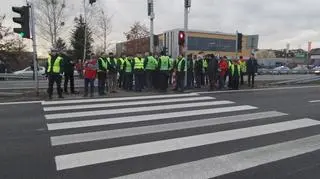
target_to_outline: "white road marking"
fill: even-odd
[[[175,165],[162,168],[129,175],[120,177],[117,177],[117,179],[182,179],[193,179],[197,178],[200,179],[208,178],[212,178],[227,174],[244,170],[277,161],[320,150],[320,135],[317,135],[309,137],[303,138],[287,142],[280,143],[252,149],[229,154],[215,157],[208,158],[192,162]]]
[[[44,107],[44,111],[53,111],[66,110],[85,109],[103,108],[112,107],[117,107],[135,105],[141,105],[152,104],[178,102],[185,102],[198,101],[214,99],[216,98],[206,96],[202,97],[198,97],[200,96],[196,97],[185,98],[171,99],[161,99],[157,100],[139,101],[135,101],[111,103],[93,104],[91,104],[64,106]]]
[[[320,100],[314,100],[312,101],[308,101],[311,103],[320,103]]]
[[[196,94],[212,94],[225,93],[229,93],[246,92],[253,92],[266,91],[281,90],[298,89],[316,88],[320,88],[320,85],[315,85],[311,86],[301,86],[287,87],[283,87],[269,88],[253,89],[236,90],[220,91],[204,92],[199,92]]]
[[[126,114],[138,112],[165,110],[176,109],[180,109],[192,107],[201,107],[219,105],[232,104],[235,102],[227,101],[211,101],[207,102],[198,102],[188,103],[178,104],[160,105],[154,106],[140,107],[122,108],[118,109],[102,110],[87,111],[81,112],[77,112],[57,113],[44,115],[47,120],[60,119],[71,118],[82,117],[95,116],[104,115],[119,114],[123,113]]]
[[[177,112],[164,113],[155,115],[155,114],[144,115],[134,116],[123,117],[113,118],[101,119],[93,120],[77,121],[69,122],[55,123],[51,123],[47,124],[48,128],[48,130],[55,130],[68,129],[75,128],[88,127],[106,125],[117,124],[134,122],[147,121],[157,120],[164,119],[168,119],[180,117],[186,117],[210,114],[241,111],[245,110],[249,110],[258,109],[257,107],[246,105],[243,105],[239,106],[225,107],[208,109],[198,110],[183,111]]]
[[[267,112],[261,112],[248,114],[214,118],[208,119],[190,121],[173,123],[148,126],[138,127],[123,129],[118,129],[114,130],[93,132],[76,134],[67,135],[59,136],[55,136],[51,137],[51,143],[53,146],[69,144],[85,142],[93,141],[110,139],[131,136],[147,134],[179,130],[184,129],[202,127],[223,124],[231,123],[235,122],[262,119],[274,117],[278,117],[287,115],[287,114],[275,111],[271,111]]]
[[[8,102],[0,103],[0,105],[12,105],[27,104],[35,104],[44,102],[42,101],[20,101],[18,102]]]
[[[49,105],[66,104],[78,104],[85,103],[98,102],[102,102],[121,101],[134,100],[153,99],[171,98],[178,97],[186,97],[195,96],[199,96],[199,94],[195,93],[188,93],[184,94],[177,94],[159,95],[141,96],[128,97],[110,98],[89,99],[68,100],[58,101],[43,101],[42,104],[45,105]]]
[[[62,170],[97,164],[126,159],[167,152],[179,150],[213,144],[222,142],[235,140],[257,136],[275,133],[285,131],[307,127],[316,125],[320,125],[320,121],[309,119],[298,119],[300,120],[289,121],[276,123],[265,125],[258,126],[211,133],[192,136],[178,138],[145,143],[123,146],[111,148],[82,152],[56,156],[55,159],[57,170]]]

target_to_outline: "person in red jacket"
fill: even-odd
[[[90,83],[90,97],[93,97],[94,95],[94,83],[97,73],[97,71],[98,67],[96,58],[92,58],[92,59],[86,61],[84,65],[84,80],[85,86],[84,97],[87,97],[88,95],[88,91],[89,85]]]
[[[225,58],[226,57],[221,57],[219,63],[219,89],[220,89],[224,88],[225,84],[225,76],[228,70],[228,64]]]

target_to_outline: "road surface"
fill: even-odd
[[[283,178],[287,179],[320,178],[320,103],[319,88],[312,87],[287,90],[282,89],[247,91],[231,92],[193,93],[115,98],[86,99],[21,103],[8,103],[0,105],[1,117],[0,129],[2,145],[0,152],[0,166],[2,170],[0,178],[18,179],[23,178],[103,179],[110,178],[164,178],[185,179],[189,178],[256,179]]]
[[[34,81],[28,80],[19,80],[17,81],[0,81],[0,90],[22,89],[33,89],[35,88],[35,84]],[[269,82],[276,81],[282,81],[302,78],[304,79],[310,77],[310,78],[315,77],[315,75],[311,75],[307,74],[309,75],[260,75],[256,76],[256,80],[259,81],[271,81]],[[46,89],[48,86],[48,82],[45,80],[39,80],[39,87],[42,89]],[[78,87],[83,87],[83,80],[80,79],[76,79],[75,82],[75,86]],[[245,77],[245,81],[247,78],[248,77]],[[96,79],[96,83],[97,85],[97,81]]]

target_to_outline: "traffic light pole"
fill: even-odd
[[[154,14],[152,11],[150,19],[150,51],[153,55],[154,51],[154,34],[153,36],[154,32]]]
[[[86,57],[86,53],[87,39],[87,34],[86,25],[87,27],[86,20],[86,0],[83,0],[84,15],[84,43],[83,47],[84,45],[83,56],[83,62],[85,61]]]
[[[35,84],[36,94],[38,97],[39,93],[39,85],[38,74],[38,70],[37,53],[37,48],[36,50],[37,45],[36,41],[35,24],[35,19],[34,6],[33,2],[29,2],[31,9],[31,29],[33,45],[33,62],[35,78]]]
[[[237,61],[238,57],[238,50],[239,52],[238,47],[238,31],[236,31],[236,48],[235,46],[236,52],[235,50],[236,54],[235,52],[236,56],[235,58]]]
[[[188,62],[187,63],[188,59],[187,60],[188,53],[187,55],[188,47],[188,13],[189,7],[185,6],[184,13],[184,25],[185,39],[184,48],[185,48],[184,52],[185,64],[185,71],[184,84],[185,88],[187,85],[187,81],[188,77],[187,79],[188,70],[187,66]]]

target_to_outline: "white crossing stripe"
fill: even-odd
[[[227,174],[244,170],[277,161],[293,157],[320,150],[320,135],[317,135],[309,137],[303,138],[292,141],[280,143],[252,149],[229,154],[215,157],[208,158],[192,162],[175,165],[162,168],[129,175],[120,177],[117,177],[117,179],[183,179],[196,179],[212,178]]]
[[[172,131],[191,128],[202,127],[235,122],[254,120],[274,117],[278,117],[287,115],[287,114],[275,111],[271,111],[267,112],[262,112],[247,114],[222,117],[207,119],[182,122],[173,123],[148,126],[130,128],[124,129],[120,129],[105,131],[92,132],[86,133],[57,136],[51,137],[51,143],[53,146],[85,142],[110,139],[131,136],[139,135],[156,133],[161,132]]]
[[[311,100],[313,101],[308,101],[311,103],[320,103],[320,100]]]
[[[195,93],[188,93],[184,94],[178,94],[160,95],[141,96],[130,97],[112,98],[108,98],[90,99],[86,99],[72,100],[54,101],[43,101],[42,104],[44,105],[48,105],[67,104],[77,104],[84,103],[99,102],[103,102],[120,101],[135,100],[154,99],[170,98],[181,97],[200,96],[199,94]]]
[[[94,116],[103,115],[120,114],[122,113],[127,114],[131,113],[149,111],[164,110],[177,109],[181,109],[191,107],[201,107],[217,105],[233,104],[235,102],[227,101],[211,101],[207,102],[200,102],[186,103],[180,104],[160,105],[154,106],[140,107],[122,108],[120,109],[102,110],[87,111],[81,112],[58,113],[45,115],[46,120],[61,119],[70,118],[83,117]]]
[[[289,121],[265,125],[245,128],[232,130],[213,133],[192,136],[152,142],[104,149],[82,152],[64,155],[56,156],[55,160],[58,171],[68,169],[84,166],[108,162],[119,160],[126,159],[148,155],[156,154],[184,149],[218,143],[222,142],[235,140],[268,134],[285,131],[307,127],[316,125],[320,125],[320,121],[309,119],[301,119],[299,120]]]
[[[194,116],[210,114],[241,111],[245,110],[249,110],[258,109],[258,108],[253,106],[247,105],[243,105],[239,106],[226,107],[207,109],[199,110],[195,110],[185,111],[175,112],[155,114],[132,116],[125,117],[111,118],[93,120],[77,121],[69,122],[55,123],[51,123],[47,124],[49,130],[71,129],[74,128],[88,127],[106,125],[117,124],[134,122],[147,121],[157,120],[164,119],[168,119],[180,117]]]
[[[44,111],[52,111],[67,110],[84,109],[88,109],[101,108],[106,107],[104,108],[111,107],[117,107],[135,105],[140,105],[153,104],[164,103],[183,102],[187,102],[198,101],[214,99],[216,99],[212,97],[205,96],[203,97],[192,97],[188,98],[168,99],[151,100],[147,101],[134,101],[124,102],[126,101],[116,103],[112,103],[94,104],[87,104],[64,106],[44,107]]]

